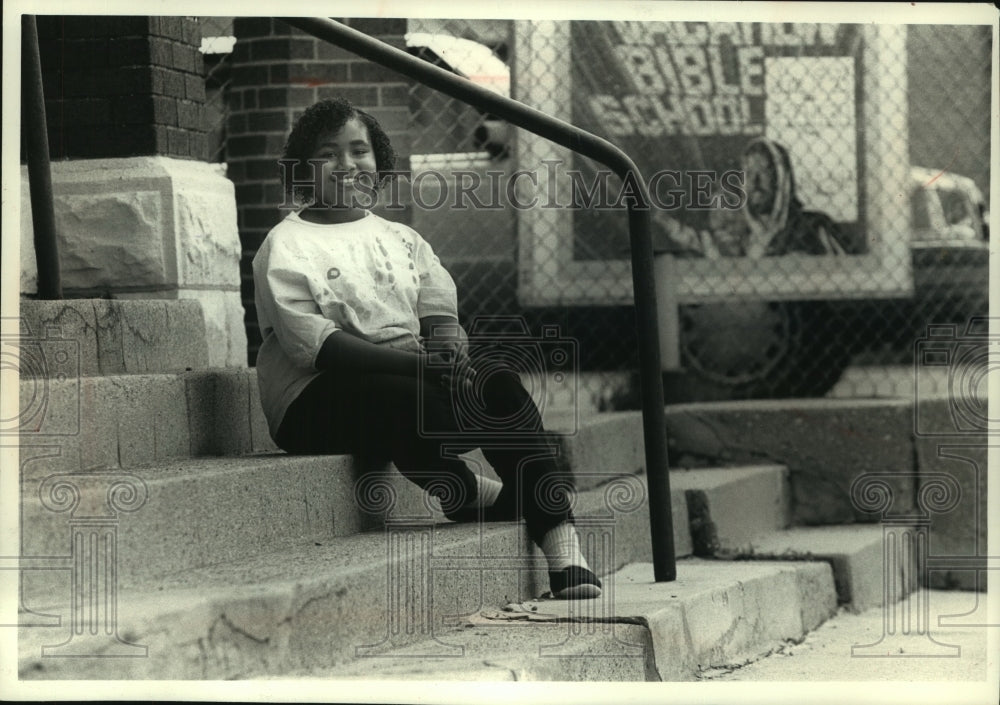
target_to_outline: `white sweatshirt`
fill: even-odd
[[[349,332],[373,343],[413,351],[420,350],[420,317],[446,315],[458,318],[455,283],[425,240],[412,229],[369,212],[361,220],[340,224],[313,224],[292,213],[270,231],[253,260],[257,317],[263,340],[256,362],[261,401],[271,434],[275,435],[287,408],[319,372],[314,365],[325,338],[338,329]]]

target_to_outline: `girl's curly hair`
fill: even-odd
[[[313,190],[307,179],[291,177],[299,166],[306,164],[313,154],[318,140],[322,135],[339,131],[351,118],[357,118],[367,129],[376,161],[376,184],[381,185],[387,179],[393,178],[392,171],[395,165],[396,154],[385,131],[373,116],[355,107],[347,99],[335,98],[320,101],[308,108],[298,119],[289,135],[284,148],[283,160],[293,164],[291,171],[283,168],[281,172],[285,190],[289,195],[303,197]]]

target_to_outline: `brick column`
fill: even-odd
[[[405,168],[410,151],[408,83],[406,78],[304,33],[279,20],[268,18],[235,18],[233,28],[238,41],[234,47],[226,153],[229,176],[236,185],[239,230],[243,251],[241,263],[243,305],[245,309],[250,364],[254,363],[260,340],[253,298],[251,260],[266,235],[284,214],[277,207],[284,201],[277,163],[292,125],[305,108],[319,100],[340,95],[376,117],[387,131],[400,158],[399,168]],[[359,30],[401,48],[405,45],[406,19],[355,19],[343,21]]]
[[[202,160],[207,156],[203,115],[205,94],[199,25],[196,19],[183,17],[107,16],[39,16],[37,21],[40,43],[51,155],[52,159],[125,157],[151,155]]]
[[[53,197],[65,296],[72,298],[158,299],[194,299],[200,303],[211,366],[245,367],[247,357],[239,283],[239,246],[234,188],[221,165],[206,163],[205,85],[199,21],[193,17],[41,16],[37,17],[52,164]],[[26,177],[21,180],[21,294],[30,298],[37,290],[30,204]]]

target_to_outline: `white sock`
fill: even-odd
[[[577,566],[589,569],[588,564],[580,549],[579,538],[574,526],[568,522],[563,522],[546,533],[542,540],[540,547],[547,560],[550,571],[557,571],[570,566]]]
[[[502,487],[502,483],[491,478],[476,474],[478,494],[477,499],[473,506],[489,507],[495,503],[500,493]]]

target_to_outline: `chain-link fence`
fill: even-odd
[[[611,140],[632,156],[650,186],[657,268],[672,271],[678,314],[680,369],[667,374],[667,400],[833,395],[892,396],[912,394],[921,342],[931,324],[955,324],[930,331],[943,348],[967,343],[966,323],[988,313],[988,243],[987,214],[991,40],[989,27],[811,24],[410,20],[408,51]],[[521,314],[534,327],[553,323],[578,342],[584,408],[623,407],[638,402],[630,372],[637,366],[625,204],[630,186],[587,159],[418,85],[411,88],[413,225],[431,242],[458,281],[462,316]],[[943,365],[938,392],[947,392],[950,365]]]
[[[206,87],[205,116],[207,130],[208,160],[212,162],[221,162],[225,160],[226,125],[228,114],[227,90],[230,84],[232,63],[231,58],[236,39],[234,35],[232,17],[213,17],[198,17],[202,38],[200,49],[203,55]]]

